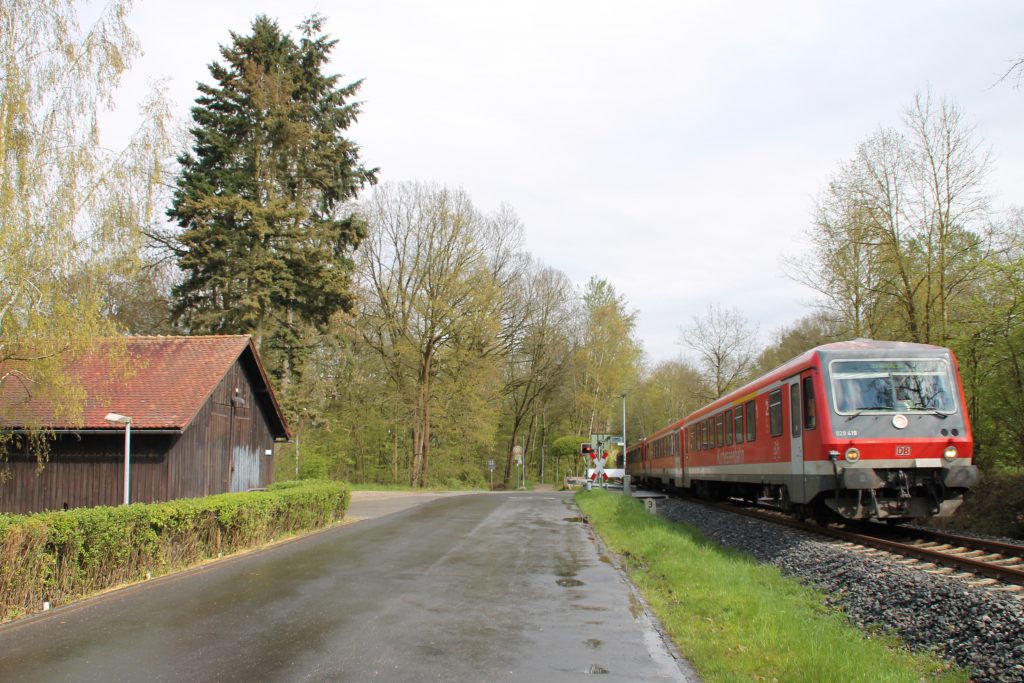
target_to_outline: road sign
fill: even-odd
[[[514,458],[517,466],[522,465],[523,448],[519,445],[514,445],[512,453]]]
[[[496,465],[495,460],[492,459],[488,461],[488,467],[491,472],[495,471],[496,467]]]

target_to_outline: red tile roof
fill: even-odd
[[[131,416],[133,429],[185,429],[236,360],[246,352],[259,377],[253,379],[265,385],[266,395],[280,424],[280,431],[287,434],[282,415],[249,336],[233,335],[229,336],[153,337],[133,337],[100,340],[94,350],[75,361],[68,370],[80,382],[87,395],[81,422],[74,424],[63,424],[47,401],[26,398],[24,390],[17,382],[5,382],[0,393],[0,425],[12,428],[22,426],[30,415],[36,424],[57,429],[122,429],[103,420],[109,412]],[[128,355],[119,357],[116,350],[122,343]]]

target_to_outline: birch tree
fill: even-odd
[[[116,331],[106,316],[105,287],[112,275],[131,279],[143,241],[142,230],[158,220],[158,186],[168,154],[168,106],[159,89],[142,105],[141,124],[124,148],[113,152],[100,144],[100,123],[104,112],[113,107],[117,84],[140,49],[125,21],[131,2],[114,0],[105,6],[91,25],[80,25],[73,2],[66,0],[13,0],[0,3],[0,366],[0,389],[13,401],[30,397],[48,400],[57,413],[73,420],[81,408],[82,395],[61,370],[97,336]],[[2,415],[6,423],[32,427],[29,415]]]
[[[636,313],[628,310],[625,298],[618,294],[608,281],[595,276],[590,279],[584,289],[577,327],[579,338],[574,355],[573,367],[574,431],[581,435],[593,433],[597,430],[608,431],[618,413],[618,396],[634,386],[638,378],[642,359],[642,347],[635,338]]]

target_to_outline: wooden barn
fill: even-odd
[[[0,512],[23,513],[83,506],[116,505],[123,503],[125,425],[107,421],[111,413],[130,418],[130,502],[150,502],[262,488],[271,483],[274,470],[274,443],[289,439],[289,431],[250,336],[165,337],[134,337],[101,341],[92,352],[77,360],[68,370],[86,392],[84,411],[80,424],[61,424],[47,403],[30,398],[13,383],[5,383],[0,398],[1,428],[16,432],[27,423],[26,414],[54,431],[48,462],[40,469],[35,457],[12,446],[0,463]]]

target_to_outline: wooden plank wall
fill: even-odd
[[[273,476],[273,457],[263,455],[267,449],[272,451],[274,442],[265,411],[250,375],[240,362],[236,362],[214,390],[206,403],[171,452],[169,488],[172,497],[188,497],[208,495],[269,485]],[[233,463],[232,456],[234,452],[249,454],[238,458],[252,463],[258,453],[259,476],[251,478],[240,473],[234,478],[237,485],[233,488]],[[231,401],[236,395],[243,403]]]
[[[10,454],[0,469],[8,475],[0,486],[0,513],[23,513],[85,506],[118,505],[123,501],[124,444],[123,432],[114,436],[98,435],[62,436],[52,445],[49,460],[40,471],[35,459],[22,454]],[[131,445],[131,468],[130,497],[133,502],[152,502],[166,499],[167,448],[170,437],[165,435],[133,435]]]

